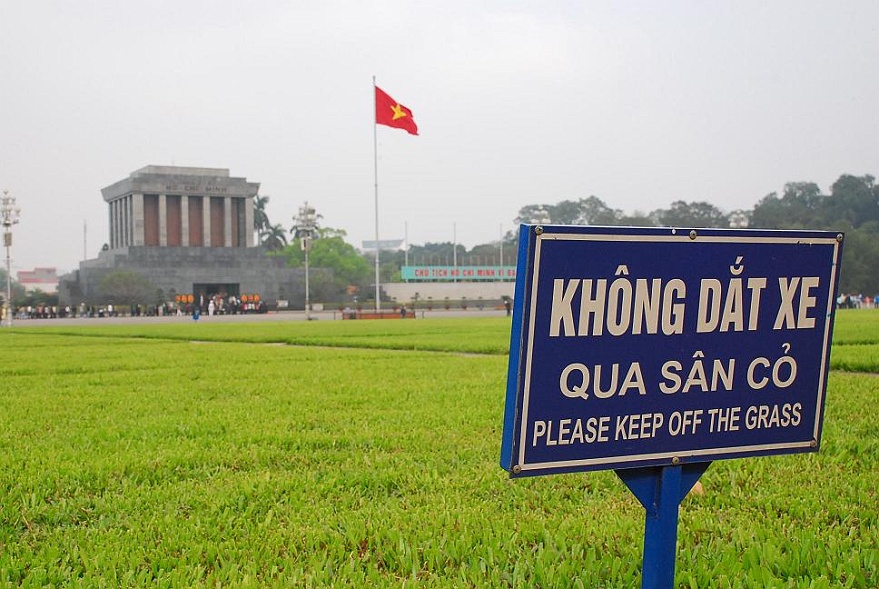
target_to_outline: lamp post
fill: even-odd
[[[6,250],[6,272],[7,276],[5,308],[7,323],[8,328],[12,326],[12,307],[11,303],[12,291],[11,266],[10,250],[12,243],[12,236],[11,227],[19,222],[20,209],[16,207],[15,197],[9,195],[8,191],[4,189],[0,203],[0,217],[4,232],[4,243]]]
[[[304,253],[305,265],[305,312],[307,320],[311,320],[310,307],[309,263],[309,252],[311,248],[311,243],[316,226],[317,216],[313,207],[309,206],[307,200],[300,209],[296,220],[296,233],[300,240],[300,244]]]

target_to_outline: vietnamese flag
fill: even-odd
[[[402,129],[413,135],[418,135],[418,130],[410,109],[400,104],[381,89],[375,86],[376,120],[377,124],[385,125],[390,127]]]

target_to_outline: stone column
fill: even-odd
[[[121,246],[128,247],[132,245],[132,236],[133,232],[132,227],[132,216],[133,198],[130,194],[121,199],[120,226],[122,233]]]
[[[205,248],[213,245],[211,242],[211,204],[209,196],[201,196],[202,200],[203,222],[203,240]]]
[[[158,212],[159,246],[167,247],[167,194],[160,194],[158,198]]]
[[[113,208],[113,224],[110,243],[111,249],[119,248],[125,245],[124,238],[125,234],[124,227],[122,222],[125,202],[125,197],[114,200],[111,204]]]
[[[117,199],[111,202],[112,212],[112,220],[113,224],[111,238],[111,249],[119,248],[125,245],[123,240],[124,234],[124,228],[122,224],[122,218],[124,199]]]
[[[143,246],[145,242],[144,227],[144,199],[142,193],[136,193],[132,195],[132,218],[131,222],[132,230],[132,237],[130,241],[130,245],[137,246]]]
[[[123,240],[124,236],[124,228],[122,224],[122,216],[124,200],[122,199],[116,199],[110,203],[112,212],[112,226],[110,247],[113,249],[121,247],[125,245]]]
[[[244,199],[244,218],[245,228],[244,233],[246,238],[245,243],[246,247],[254,247],[254,200],[251,196]]]
[[[223,247],[232,247],[232,199],[228,196],[223,199],[224,207],[224,229],[223,233],[224,237]]]
[[[181,195],[180,199],[181,213],[181,244],[184,248],[189,246],[189,215],[188,195]]]
[[[115,201],[110,201],[108,210],[109,212],[109,227],[110,231],[109,242],[110,248],[113,249],[116,247],[115,242],[115,210],[115,206],[114,208]]]

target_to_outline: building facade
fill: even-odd
[[[253,247],[253,198],[258,192],[259,184],[250,182],[243,178],[230,177],[228,169],[161,166],[147,166],[102,190],[103,199],[109,204],[110,249],[134,246],[163,247]]]
[[[58,293],[65,304],[104,304],[112,295],[101,288],[101,281],[110,273],[122,271],[138,273],[155,288],[154,300],[141,302],[145,305],[161,304],[162,300],[173,301],[177,294],[194,294],[196,300],[207,300],[214,295],[239,297],[245,294],[256,294],[270,306],[280,300],[289,301],[290,308],[296,308],[299,300],[304,300],[304,274],[302,270],[287,268],[282,258],[266,256],[264,250],[254,243],[254,200],[260,185],[244,178],[230,176],[228,169],[166,166],[147,166],[101,190],[108,205],[109,239],[97,258],[81,262],[78,270],[61,278]]]

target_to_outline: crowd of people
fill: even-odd
[[[872,298],[863,296],[862,294],[840,294],[837,298],[837,308],[846,309],[879,308],[879,294]]]
[[[160,316],[173,314],[173,304],[169,303],[161,305],[138,305],[122,306],[110,304],[102,305],[87,305],[83,303],[76,307],[48,305],[24,306],[18,308],[14,316],[19,319],[92,318],[116,317],[121,316]]]
[[[258,294],[244,294],[239,296],[222,293],[207,296],[202,294],[197,297],[190,295],[179,295],[176,302],[176,315],[190,315],[194,316],[203,315],[211,316],[218,315],[232,315],[258,313],[264,313],[268,312],[268,307]]]
[[[269,307],[256,295],[243,295],[239,297],[232,295],[216,295],[212,296],[199,296],[198,302],[183,300],[178,296],[176,300],[157,305],[129,305],[123,306],[110,303],[102,305],[90,305],[83,303],[77,306],[39,305],[18,306],[13,317],[20,320],[70,318],[98,318],[126,316],[131,317],[191,316],[198,314],[210,316],[217,315],[233,315],[251,313],[266,313]]]
[[[175,300],[158,305],[129,305],[124,307],[112,304],[100,305],[89,305],[82,303],[77,307],[52,305],[30,305],[18,307],[13,317],[21,320],[34,319],[78,318],[99,318],[125,316],[136,317],[218,315],[232,315],[268,312],[268,308],[258,295],[243,295],[239,298],[234,295],[217,294],[212,296],[198,296],[198,303],[190,294],[191,302],[183,294]],[[872,298],[861,294],[840,294],[836,299],[837,309],[852,309],[879,308],[879,294]],[[357,313],[346,307],[342,315],[346,318],[354,318]],[[510,314],[511,303],[507,302],[506,307],[507,315]],[[401,316],[406,317],[406,308],[401,306]]]

